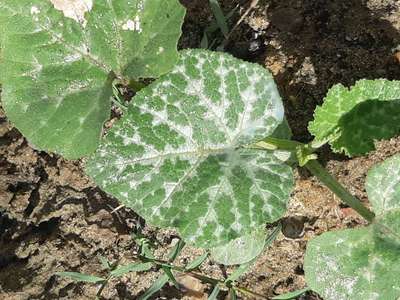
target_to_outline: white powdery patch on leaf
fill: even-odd
[[[79,23],[84,27],[85,27],[87,22],[85,18],[85,13],[91,11],[91,10],[93,6],[93,0],[50,0],[50,1],[54,6],[54,8],[63,12],[64,16],[73,19]]]
[[[207,248],[224,243],[248,233],[261,224],[279,219],[284,212],[293,183],[291,168],[283,163],[273,152],[255,151],[244,147],[272,134],[283,119],[281,101],[271,75],[259,65],[246,63],[225,54],[201,50],[181,51],[181,59],[172,71],[138,93],[122,119],[114,125],[95,156],[88,161],[87,172],[103,189],[120,199],[125,205],[132,208],[151,224],[177,228],[185,240],[198,246]]]
[[[185,10],[178,0],[153,0],[149,1],[125,0],[0,0],[1,62],[2,104],[8,117],[25,137],[39,149],[60,154],[67,158],[74,159],[89,155],[94,152],[100,139],[104,122],[110,117],[110,98],[112,94],[112,74],[127,81],[140,78],[157,78],[171,69],[178,59],[177,42],[181,33],[180,29],[183,21]],[[137,45],[147,45],[151,42],[151,47],[145,51]],[[127,27],[129,33],[120,28],[129,20]],[[159,26],[146,27],[141,24],[154,24],[156,21]],[[128,137],[124,141],[129,144],[135,142]]]
[[[134,20],[129,19],[122,25],[122,29],[128,31],[126,30],[132,31],[136,31],[139,33],[143,32],[142,31],[142,28],[140,18],[137,14],[137,16],[135,16]]]
[[[400,155],[396,155],[373,167],[369,172],[367,178],[367,192],[374,209],[376,216],[374,222],[364,228],[357,228],[325,233],[309,242],[305,257],[304,265],[306,280],[309,287],[320,294],[325,300],[382,299],[400,299],[400,283],[398,276],[400,269],[400,261],[399,252],[400,242],[398,234],[400,227]]]

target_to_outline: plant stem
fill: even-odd
[[[333,176],[329,174],[327,170],[321,166],[317,160],[311,158],[304,166],[325,185],[343,201],[347,204],[352,208],[370,223],[374,220],[375,214],[362,204],[361,201],[349,193]],[[260,142],[255,145],[265,149],[278,149],[290,151],[297,151],[299,148],[307,146],[304,144],[296,141],[280,139],[269,137]]]
[[[297,150],[299,146],[306,146],[303,143],[291,140],[282,139],[270,137],[266,137],[261,143],[265,143],[265,144],[275,148],[277,149],[284,150],[293,151]]]
[[[147,258],[148,257],[138,256],[139,259],[144,262],[151,262],[157,266],[166,267],[178,272],[183,273],[207,283],[214,285],[218,285],[228,288],[225,281],[207,276],[200,273],[195,272],[188,270],[187,271],[184,267],[180,267],[172,264],[167,261],[160,260]],[[237,286],[232,286],[232,288],[238,291],[256,298],[269,299],[262,295],[258,294],[243,287]]]
[[[370,223],[374,220],[375,214],[363,205],[360,200],[355,197],[348,192],[333,176],[329,174],[327,170],[320,165],[316,160],[311,160],[304,166],[315,176],[324,184],[344,202],[354,209],[358,213]]]

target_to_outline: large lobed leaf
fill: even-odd
[[[400,299],[400,283],[398,275],[400,274],[400,192],[399,188],[400,182],[400,153],[373,168],[368,174],[367,181],[367,191],[371,202],[377,215],[374,223],[365,228],[351,229],[325,233],[308,243],[304,264],[306,279],[309,286],[327,300],[349,299],[353,300],[378,299]]]
[[[330,89],[322,105],[315,110],[314,119],[309,125],[309,130],[315,137],[316,143],[322,143],[329,142],[333,150],[337,152],[343,152],[349,156],[362,155],[374,149],[374,141],[390,138],[400,133],[400,81],[392,81],[380,79],[378,80],[360,80],[354,86],[349,89],[340,84],[336,85]]]
[[[272,134],[283,119],[283,106],[272,76],[260,66],[243,62],[225,54],[197,50],[181,51],[181,58],[173,71],[141,91],[136,95],[123,118],[114,125],[95,154],[87,163],[87,172],[101,188],[118,198],[125,205],[132,208],[150,223],[164,227],[176,227],[187,241],[206,248],[217,246],[249,233],[263,223],[279,219],[284,212],[293,183],[291,168],[283,163],[279,155],[273,152],[255,150],[242,147]]]
[[[176,47],[184,14],[184,10],[177,0],[35,0],[1,0],[0,5],[0,40],[2,49],[0,65],[1,70],[0,81],[3,85],[2,103],[8,117],[36,148],[62,153],[66,158],[77,158],[95,151],[100,136],[103,124],[110,114],[111,85],[114,78],[126,80],[142,77],[157,77],[172,68],[178,57]]]

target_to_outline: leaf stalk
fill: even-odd
[[[311,153],[316,150],[310,146],[296,141],[268,137],[261,142],[255,145],[259,147],[268,150],[277,149],[295,152],[298,160],[301,167],[305,167],[344,202],[352,208],[365,219],[370,223],[375,219],[375,214],[365,206],[359,199],[352,195],[316,160],[317,156]],[[298,155],[304,153],[307,155]],[[302,151],[303,148],[306,151]]]
[[[354,210],[370,223],[374,220],[375,214],[361,203],[361,201],[349,193],[326,169],[322,167],[320,163],[315,160],[311,160],[304,166],[315,176],[335,194],[344,202],[354,209]]]

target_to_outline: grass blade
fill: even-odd
[[[238,278],[249,270],[254,261],[250,261],[250,262],[240,265],[226,280],[227,283],[230,282],[236,281]]]
[[[200,45],[201,48],[206,49],[211,49],[213,45],[214,43],[215,45],[215,39],[211,42],[213,43],[209,43],[209,36],[213,34],[219,28],[217,23],[216,20],[212,20],[210,24],[206,28],[203,33],[203,36]],[[236,6],[227,14],[225,19],[227,20],[231,19],[231,18],[236,11],[238,7],[239,6]]]
[[[169,279],[179,291],[180,288],[179,285],[173,274],[171,270],[172,269],[165,266],[162,266],[162,268],[165,273],[168,277]]]
[[[237,300],[237,296],[236,292],[234,288],[231,288],[229,291],[230,300]]]
[[[219,285],[215,285],[215,286],[212,292],[208,298],[208,300],[216,300],[220,292],[220,288]]]
[[[226,20],[219,3],[218,0],[209,0],[210,6],[215,18],[218,25],[221,31],[225,37],[227,37],[229,33],[228,25],[227,24]]]
[[[75,272],[57,272],[56,275],[67,278],[71,279],[74,281],[79,282],[83,282],[96,283],[105,281],[107,279],[91,275]]]
[[[168,259],[169,262],[173,262],[176,258],[176,256],[177,258],[184,247],[185,246],[185,242],[184,241],[180,239],[175,245],[169,254]]]
[[[272,231],[266,239],[265,244],[265,248],[269,247],[276,239],[278,235],[281,231],[282,227],[282,225],[280,222]]]
[[[149,263],[133,263],[126,265],[120,266],[118,267],[110,273],[113,277],[118,277],[126,274],[130,272],[140,272],[147,271],[151,269],[153,265],[151,262],[147,262]]]
[[[169,277],[165,274],[161,275],[163,276],[160,276],[144,294],[137,299],[140,300],[146,300],[148,299],[153,295],[162,289],[165,284],[169,281]]]
[[[305,289],[298,290],[291,292],[276,296],[271,299],[275,300],[286,300],[293,299],[301,295],[310,290],[309,288],[303,288]]]
[[[204,254],[198,257],[186,266],[185,270],[190,271],[196,269],[207,259],[209,253],[207,252],[204,253]]]

